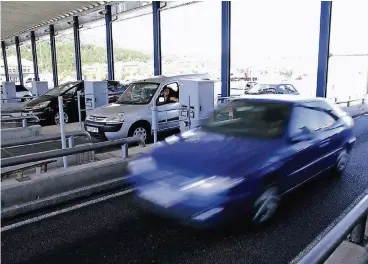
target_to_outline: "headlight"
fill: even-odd
[[[146,158],[142,158],[128,162],[128,168],[133,175],[136,175],[148,172],[153,171],[157,169],[157,167],[156,163],[153,158],[150,157]]]
[[[124,113],[120,113],[116,115],[111,117],[108,117],[106,121],[107,124],[118,124],[123,122],[125,117],[124,118]]]
[[[181,188],[181,191],[189,192],[194,193],[200,195],[208,196],[217,194],[225,191],[239,184],[244,180],[242,179],[232,179],[228,177],[214,176],[212,177],[203,179],[193,183],[187,185]]]
[[[47,101],[40,103],[32,107],[32,109],[39,109],[47,107],[49,105],[50,101]]]

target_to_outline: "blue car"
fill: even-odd
[[[167,138],[166,141],[154,147],[151,152],[143,155],[128,164],[131,175],[129,180],[136,190],[136,196],[141,204],[154,211],[196,226],[209,227],[235,219],[244,214],[256,225],[261,225],[271,220],[279,206],[283,195],[316,176],[329,169],[333,169],[336,174],[341,174],[347,166],[350,154],[356,139],[353,134],[354,121],[349,115],[335,105],[322,98],[305,99],[299,96],[289,95],[257,95],[234,99],[222,105],[212,113],[206,124],[201,127]]]

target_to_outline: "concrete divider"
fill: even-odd
[[[14,216],[20,213],[24,213],[29,210],[39,209],[37,205],[42,201],[42,205],[39,205],[39,208],[55,203],[48,198],[55,199],[58,195],[62,195],[76,189],[112,181],[117,181],[121,180],[121,184],[123,184],[123,177],[127,172],[127,162],[131,159],[111,158],[109,159],[72,167],[66,169],[62,168],[41,174],[32,176],[31,180],[20,182],[13,179],[2,182],[1,190],[2,206],[2,218],[7,217]],[[68,199],[67,196],[64,201]]]
[[[31,137],[40,136],[42,132],[42,129],[40,125],[31,125],[33,126],[25,127],[26,128],[21,127],[11,128],[1,129],[1,142],[6,141],[19,139],[23,138],[27,138]]]

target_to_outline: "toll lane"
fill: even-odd
[[[134,203],[134,196],[129,194],[40,221],[29,225],[2,232],[2,259],[4,263],[171,263],[286,263],[291,260],[310,243],[325,229],[362,193],[368,188],[368,115],[356,120],[357,144],[353,150],[351,163],[342,179],[328,175],[303,187],[286,198],[277,217],[271,225],[261,230],[250,230],[238,224],[226,232],[200,232],[154,216],[136,207]]]

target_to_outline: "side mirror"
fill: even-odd
[[[158,100],[159,103],[163,103],[165,101],[164,97],[159,97]]]
[[[297,142],[307,141],[312,139],[312,133],[309,131],[306,130],[302,131],[302,132],[295,135],[290,138],[291,143],[299,143]]]

